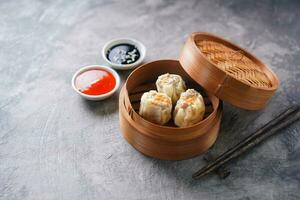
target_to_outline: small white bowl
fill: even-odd
[[[126,70],[134,68],[141,64],[145,57],[146,53],[146,49],[144,45],[140,42],[134,39],[127,38],[123,38],[121,39],[115,39],[110,41],[105,44],[102,50],[102,56],[107,64],[112,67],[119,70]],[[109,60],[108,61],[107,55],[108,51],[114,46],[119,44],[123,44],[125,43],[130,44],[135,46],[139,51],[140,55],[139,59],[135,62],[130,64],[120,64],[114,63]]]
[[[105,99],[109,97],[116,92],[120,85],[120,77],[116,71],[109,67],[101,65],[89,65],[91,66],[86,66],[80,69],[76,72],[75,73],[72,78],[72,88],[80,95],[84,98],[90,100],[96,101]],[[112,74],[116,80],[116,84],[113,90],[107,93],[99,95],[88,95],[81,92],[79,90],[76,86],[75,83],[77,77],[84,72],[91,70],[95,70],[96,69],[100,69],[105,70],[111,73],[113,73]]]

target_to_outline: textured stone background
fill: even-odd
[[[0,199],[177,199],[216,199],[221,200],[244,199],[285,199],[296,200],[300,199],[300,122],[296,123],[261,145],[229,166],[233,175],[222,181],[215,174],[198,181],[191,180],[191,174],[205,164],[201,156],[183,161],[160,161],[143,156],[132,148],[121,136],[118,124],[118,94],[103,102],[89,102],[82,99],[71,89],[70,81],[73,74],[80,66],[103,63],[100,53],[105,42],[116,37],[132,37],[144,42],[148,50],[146,61],[165,58],[176,58],[187,36],[194,31],[205,31],[218,34],[239,44],[257,55],[277,73],[281,81],[280,88],[266,108],[258,112],[241,110],[225,104],[221,133],[212,152],[220,153],[277,115],[281,111],[299,100],[300,96],[299,82],[300,76],[300,1],[199,1],[195,0],[187,1],[138,0],[114,1],[81,0],[67,1],[56,0],[50,1],[9,1],[1,0],[0,5],[0,156]],[[121,72],[124,81],[129,72]]]

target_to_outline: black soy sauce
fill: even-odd
[[[108,60],[114,63],[119,64],[131,64],[137,61],[140,57],[140,53],[136,46],[130,44],[124,43],[122,44],[118,44],[114,46],[109,49],[106,56],[107,56]]]

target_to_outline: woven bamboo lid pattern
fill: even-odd
[[[271,82],[262,70],[250,59],[241,52],[243,51],[236,51],[220,43],[212,41],[205,40],[201,41],[196,41],[196,45],[200,48],[202,52],[207,58],[218,66],[218,67],[239,80],[243,81],[251,85],[264,88],[268,88],[272,86]]]
[[[191,35],[186,42],[181,52],[179,60],[182,66],[188,74],[204,88],[221,99],[238,107],[251,110],[257,110],[263,108],[271,97],[278,87],[279,83],[277,76],[263,63],[256,57],[240,47],[224,39],[208,33],[196,32]]]

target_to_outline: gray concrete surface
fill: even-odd
[[[82,99],[71,89],[70,81],[73,74],[80,66],[103,63],[100,53],[105,42],[116,37],[132,37],[144,42],[148,50],[147,61],[166,58],[176,58],[187,36],[194,31],[205,31],[215,33],[233,41],[253,52],[272,68],[278,75],[281,81],[281,86],[267,107],[263,110],[256,112],[241,110],[225,103],[221,132],[217,142],[212,151],[216,154],[223,151],[274,117],[281,111],[299,100],[300,94],[299,84],[300,72],[300,5],[299,1],[175,1],[150,0],[142,1],[135,0],[117,1],[78,0],[70,1],[55,0],[51,1],[22,0],[18,1],[9,1],[1,0],[0,6],[0,199],[73,199],[210,199],[227,200],[254,199],[295,200],[300,199],[300,122],[296,123],[228,166],[232,172],[231,176],[221,181],[215,174],[198,181],[191,180],[191,174],[205,164],[201,156],[183,161],[162,161],[145,157],[131,147],[121,136],[118,123],[118,94],[103,102],[89,102]],[[121,72],[123,81],[130,72]]]

